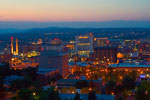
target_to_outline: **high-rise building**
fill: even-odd
[[[63,51],[63,45],[57,45],[47,44],[43,44],[42,46],[44,50],[50,50]]]
[[[146,53],[150,52],[149,49],[150,51],[150,43],[146,42],[142,43],[141,44],[140,42],[139,47],[140,52],[145,52]]]
[[[47,51],[43,50],[45,51],[41,52],[39,64],[39,68],[47,68],[47,69],[51,68],[55,68],[59,70],[60,74],[64,77],[66,77],[67,76],[69,71],[68,70],[68,54],[58,52],[54,50],[49,50]]]
[[[76,36],[75,41],[76,41],[75,46],[76,50],[76,54],[81,55],[89,56],[90,55],[88,54],[93,52],[93,36],[91,33],[88,35],[80,36]]]
[[[52,42],[49,42],[53,45],[62,45],[62,40],[58,39],[60,38],[56,38],[50,41]]]
[[[42,45],[40,44],[26,44],[22,46],[22,52],[25,53],[31,52],[34,51],[40,52],[43,51]]]
[[[94,49],[94,60],[99,62],[106,63],[106,62],[109,63],[116,63],[117,61],[117,48],[115,47],[98,47]]]
[[[102,47],[110,45],[109,44],[109,42],[108,37],[103,37],[105,38],[94,38],[94,47]]]
[[[49,44],[47,43],[48,44],[43,44],[42,46],[44,50],[54,50],[62,52],[64,47],[62,43],[62,40],[61,40],[57,38],[56,38],[52,40],[51,40]]]
[[[10,62],[12,57],[12,54],[0,54],[0,62]]]

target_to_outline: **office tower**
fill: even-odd
[[[105,62],[110,63],[116,63],[117,61],[117,48],[115,47],[98,47],[94,49],[94,60],[102,63],[107,63]]]
[[[38,44],[42,44],[42,39],[39,39],[37,43]]]
[[[76,41],[75,46],[76,50],[76,54],[81,55],[89,56],[90,55],[88,54],[93,52],[93,36],[91,33],[88,35],[80,36],[76,36],[75,41]]]
[[[50,69],[50,68],[54,69],[58,69],[60,73],[63,77],[66,77],[68,74],[68,54],[58,52],[54,50],[46,50],[48,51],[43,50],[45,51],[41,52],[39,64],[39,68],[45,68]]]
[[[64,47],[62,43],[62,40],[61,40],[57,38],[56,38],[52,40],[51,39],[50,44],[43,44],[42,46],[44,50],[50,50],[63,51],[63,47]]]
[[[150,53],[149,49],[150,51],[150,43],[146,42],[142,43],[140,43],[139,46],[139,51],[142,52],[146,53]]]
[[[110,45],[109,44],[109,42],[108,37],[103,37],[105,38],[94,38],[94,47],[102,47]]]
[[[60,38],[56,38],[50,41],[52,42],[49,42],[53,45],[62,45],[62,40],[58,39]]]

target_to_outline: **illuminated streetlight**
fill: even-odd
[[[34,92],[33,95],[34,96],[37,94]]]

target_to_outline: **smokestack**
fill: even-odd
[[[11,53],[14,54],[13,45],[13,37],[11,37]]]
[[[16,55],[18,55],[18,39],[16,37]]]

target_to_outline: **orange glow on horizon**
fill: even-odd
[[[109,3],[105,0],[1,0],[0,7],[0,20],[3,21],[37,21],[41,22],[46,21],[58,22],[71,21],[102,21],[121,20],[150,20],[149,15],[150,17],[149,10],[149,5],[150,1],[144,0],[139,0],[135,1],[131,0],[110,0]]]

